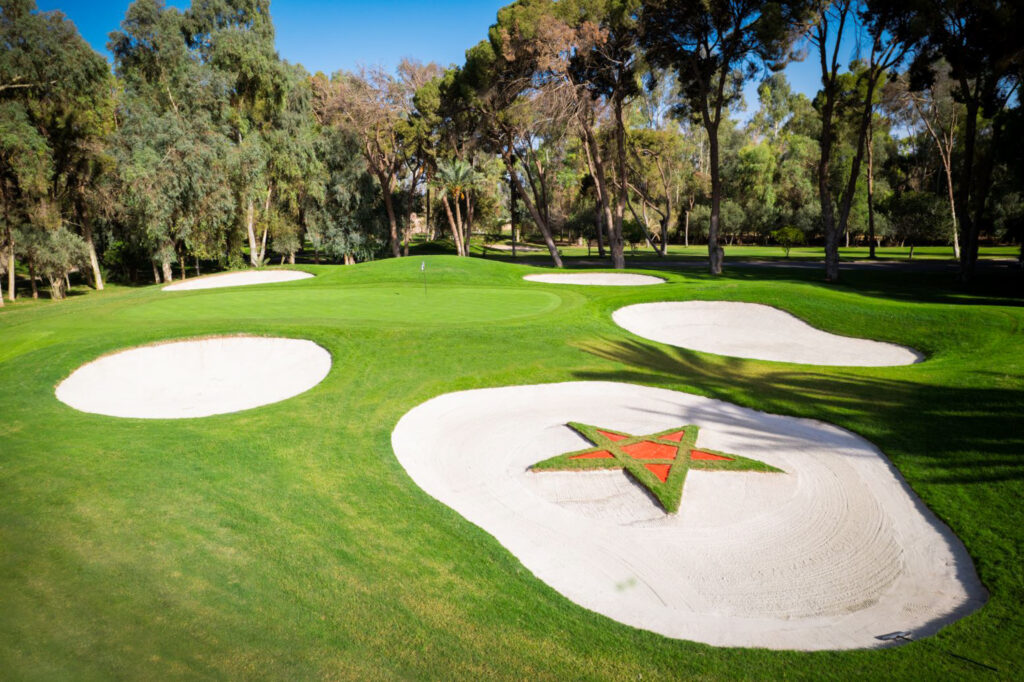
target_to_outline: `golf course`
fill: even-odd
[[[296,265],[315,277],[278,283],[184,291],[116,285],[61,301],[29,303],[0,312],[0,655],[0,670],[7,679],[164,679],[188,677],[243,679],[626,679],[705,678],[814,679],[862,676],[891,679],[1016,678],[1024,673],[1024,576],[1020,517],[1024,398],[1024,310],[1015,299],[954,289],[937,273],[851,270],[840,284],[824,284],[820,272],[798,268],[728,269],[722,277],[681,268],[631,270],[665,280],[649,287],[552,284],[523,280],[542,268],[476,258],[425,256],[338,266]],[[396,456],[392,435],[403,416],[431,399],[458,392],[570,382],[612,382],[679,393],[815,424],[874,446],[901,476],[913,509],[966,552],[956,576],[980,586],[972,604],[921,639],[844,647],[713,646],[629,625],[578,604],[543,580],[493,535],[420,487]],[[60,401],[55,388],[82,367],[118,352],[158,343],[235,336],[307,340],[330,353],[330,371],[297,394],[250,409],[196,418],[125,418],[80,411]],[[802,365],[694,351],[637,337],[612,321],[615,310],[644,303],[689,301],[753,302],[787,312],[819,331],[913,348],[922,361],[883,367]],[[451,448],[480,448],[474,456],[488,458],[490,423],[468,417],[449,435]],[[773,472],[689,473],[781,481],[800,472],[765,460]],[[245,358],[251,369],[278,361],[270,347]],[[499,402],[499,412],[514,421],[518,402]],[[877,636],[902,629],[899,622],[877,622]],[[197,378],[162,368],[172,382]],[[443,455],[445,439],[429,446]]]

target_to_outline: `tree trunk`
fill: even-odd
[[[509,182],[510,204],[510,221],[512,248],[512,255],[514,260],[516,257],[516,246],[517,242],[516,229],[517,220],[515,207],[517,198],[516,193],[516,187],[514,182],[510,176]]]
[[[974,220],[970,210],[970,202],[974,171],[974,163],[979,105],[974,97],[969,97],[966,103],[967,117],[965,123],[964,150],[961,168],[958,197],[956,203],[956,208],[960,215],[959,222],[964,235],[964,243],[961,250],[960,277],[962,281],[969,282],[974,278],[978,244],[978,227]],[[961,83],[965,93],[970,92],[966,83]]]
[[[615,204],[614,227],[611,244],[613,267],[617,269],[625,269],[622,229],[627,192],[627,179],[625,139],[625,125],[623,115],[623,103],[621,97],[615,97],[614,102],[615,124],[615,134],[617,158],[618,191]]]
[[[825,250],[826,280],[832,282],[838,281],[839,275],[839,260],[838,247],[839,235],[834,217],[831,190],[829,186],[830,158],[832,140],[831,127],[831,102],[826,102],[823,111],[822,133],[820,143],[820,157],[818,167],[818,182],[820,206],[825,237]]]
[[[273,185],[268,186],[268,190],[264,206],[263,217],[265,224],[262,234],[258,261],[259,265],[262,265],[266,256],[266,246],[269,229],[269,211],[272,195]]]
[[[466,255],[469,256],[474,222],[475,208],[475,204],[472,199],[472,189],[467,189],[464,193],[466,205],[466,216],[464,224],[465,235],[464,239],[464,243],[466,247]]]
[[[8,300],[14,303],[16,295],[15,287],[16,279],[15,268],[16,264],[15,253],[15,246],[13,238],[12,236],[8,241],[10,250],[8,264]]]
[[[201,276],[200,265],[200,260],[198,256],[195,256],[194,259],[195,264],[196,276],[197,277]]]
[[[163,281],[169,283],[173,281],[172,262],[168,259],[164,258],[162,261],[162,265]]]
[[[709,272],[714,275],[722,274],[724,252],[719,242],[720,232],[719,226],[721,197],[722,191],[719,167],[719,146],[717,125],[707,127],[709,142],[709,167],[710,165],[712,203],[708,234]]]
[[[689,247],[689,235],[690,217],[693,205],[692,199],[689,208],[685,211],[684,228],[684,247]]]
[[[619,226],[619,236],[618,257],[622,262],[623,266],[616,266],[615,225],[611,203],[610,193],[599,146],[593,131],[589,124],[584,126],[585,135],[584,142],[588,150],[588,158],[590,162],[592,175],[595,180],[595,185],[599,204],[598,208],[602,214],[607,242],[614,267],[624,267],[624,256],[621,243],[621,222]],[[603,250],[599,236],[599,252]]]
[[[955,116],[949,130],[948,140],[944,131],[941,139],[929,120],[917,105],[917,99],[912,99],[915,109],[924,123],[939,152],[943,167],[950,209],[954,258],[960,261],[960,248],[957,221],[956,203],[952,169],[952,155],[954,150],[955,130]]]
[[[954,256],[956,260],[960,260],[960,245],[957,225],[956,208],[953,182],[950,164],[947,163],[945,169],[948,197],[950,204],[952,227],[952,236]]]
[[[30,276],[30,283],[32,295],[32,299],[38,299],[38,289],[36,279],[36,275],[34,263],[30,260],[28,263],[29,272]],[[2,296],[0,296],[0,301],[2,301]]]
[[[511,156],[511,152],[507,151],[503,154],[503,159],[516,187],[518,195],[522,197],[523,201],[542,234],[551,256],[556,267],[563,268],[563,262],[555,244],[549,227],[540,214],[535,204],[525,191],[518,176],[514,171],[514,163]]]
[[[154,283],[158,284],[162,283],[161,275],[154,260],[151,260],[151,263],[153,271]]]
[[[412,219],[413,211],[410,210],[406,216],[406,220],[403,232],[403,257],[409,257],[409,245],[413,222]],[[413,205],[410,199],[409,206]]]
[[[434,241],[435,237],[434,228],[431,219],[431,210],[430,189],[428,184],[425,191],[425,225],[427,230],[427,234],[430,241]]]
[[[57,277],[48,277],[51,294],[51,299],[56,300],[63,300],[63,290],[64,282],[63,277],[59,276]]]
[[[914,250],[914,244],[912,243],[911,242],[908,257],[908,261],[912,261]]]
[[[854,197],[856,193],[856,184],[859,177],[861,163],[870,142],[870,136],[869,131],[872,125],[873,105],[872,99],[878,76],[873,73],[869,73],[866,91],[866,96],[859,126],[855,153],[852,160],[850,174],[841,203],[838,224],[838,229],[844,232],[846,237],[846,246],[849,247],[849,228],[848,223]]]
[[[295,265],[296,261],[295,251],[291,251],[288,255],[288,263],[291,265]]]
[[[254,228],[254,206],[253,202],[250,198],[247,203],[246,226],[250,250],[250,262],[253,267],[259,266],[257,243]]]
[[[455,223],[462,247],[462,251],[459,255],[464,256],[468,256],[468,245],[466,241],[459,197],[455,195],[454,199],[455,213]]]
[[[867,133],[867,146],[866,150],[867,156],[867,204],[868,214],[869,242],[869,259],[876,259],[876,245],[873,194],[873,125],[869,125]]]
[[[453,213],[451,209],[451,204],[447,194],[442,194],[442,204],[445,210],[447,218],[456,250],[458,256],[465,256],[462,242],[461,231],[458,227]]]
[[[389,237],[391,249],[394,257],[401,257],[401,253],[398,232],[396,216],[392,200],[391,190],[393,181],[392,177],[382,174],[378,174],[378,179],[381,186],[387,215],[389,223]]]
[[[83,237],[88,249],[92,274],[92,283],[95,289],[99,291],[104,290],[104,284],[98,261],[98,257],[93,238],[93,232],[90,221],[83,216],[80,216],[82,225]]]

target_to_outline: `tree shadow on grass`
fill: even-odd
[[[664,347],[633,340],[603,339],[576,345],[580,350],[626,367],[604,371],[579,371],[574,373],[580,380],[619,381],[676,389],[687,385],[706,395],[771,413],[810,417],[861,431],[870,439],[879,438],[893,454],[904,453],[922,467],[918,480],[935,484],[1024,481],[1024,431],[1017,422],[1024,411],[1024,390],[943,386],[856,375],[857,370],[798,368],[731,358],[710,357],[680,348]]]

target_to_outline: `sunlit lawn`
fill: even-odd
[[[302,266],[319,277],[286,284],[176,293],[154,287],[124,288],[0,310],[0,679],[316,678],[435,679],[892,678],[917,679],[1024,676],[1024,596],[1022,484],[1024,469],[1024,309],[1011,299],[965,297],[928,274],[857,272],[831,288],[808,270],[732,271],[715,280],[695,270],[663,272],[668,284],[635,288],[559,287],[521,281],[530,268],[485,260],[430,256],[350,266]],[[389,433],[403,413],[435,395],[466,388],[592,379],[624,381],[699,393],[758,409],[825,420],[853,430],[880,446],[926,503],[963,539],[992,598],[984,608],[927,640],[888,650],[808,653],[715,648],[638,631],[576,606],[527,572],[497,541],[421,491],[397,464]],[[106,352],[162,339],[239,332],[311,338],[332,352],[334,367],[324,383],[291,400],[235,414],[178,421],[125,420],[79,413],[55,400],[53,386],[81,364]],[[643,341],[614,326],[609,313],[627,303],[690,298],[745,300],[777,305],[828,331],[904,343],[927,353],[928,361],[908,368],[834,369],[728,359]]]

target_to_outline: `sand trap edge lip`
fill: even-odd
[[[643,274],[623,272],[610,272],[597,271],[593,272],[532,273],[524,275],[523,279],[527,281],[548,284],[586,286],[644,286],[668,283],[666,279],[658,276]]]
[[[161,287],[161,291],[171,292],[194,291],[221,288],[227,288],[265,284],[277,284],[316,278],[314,274],[303,270],[289,269],[255,270],[250,269],[219,273],[203,276],[172,283]],[[251,278],[256,281],[245,281],[233,283],[220,283],[226,280]],[[264,281],[260,281],[260,274],[268,276]],[[284,276],[274,274],[281,272]]]
[[[275,404],[303,395],[323,382],[330,374],[334,365],[334,354],[327,348],[313,339],[266,334],[236,333],[226,333],[164,339],[109,351],[80,364],[70,371],[54,384],[53,395],[63,405],[81,413],[119,419],[170,420],[192,419],[223,415],[230,415]],[[226,411],[216,411],[186,415],[152,416],[125,416],[79,408],[66,401],[59,396],[60,389],[71,377],[81,370],[106,359],[125,353],[175,344],[226,339],[250,339],[306,342],[313,345],[327,357],[326,369],[318,378],[303,389],[285,396],[239,408]]]
[[[860,367],[869,368],[892,367],[907,367],[923,363],[929,358],[926,354],[910,346],[887,341],[843,335],[818,328],[789,311],[767,304],[757,302],[722,300],[691,299],[684,301],[660,301],[636,303],[623,306],[612,311],[612,320],[620,328],[644,340],[706,354],[738,359],[790,364],[799,364],[822,367]],[[900,351],[914,357],[910,362],[890,362],[878,363],[846,362],[838,363],[764,357],[753,355],[740,355],[733,352],[725,352],[683,345],[681,341],[673,341],[658,333],[659,338],[636,330],[636,325],[622,323],[623,311],[645,307],[668,306],[687,303],[710,303],[739,304],[764,307],[786,317],[817,334],[853,342],[861,342]]]
[[[913,628],[914,639],[931,636],[947,626],[977,611],[987,603],[990,594],[978,576],[974,562],[963,543],[948,524],[929,508],[912,488],[889,457],[873,443],[849,429],[813,418],[788,416],[735,405],[725,401],[672,390],[619,382],[585,381],[581,382],[557,382],[542,384],[502,386],[454,391],[436,396],[418,404],[402,415],[391,434],[393,452],[407,474],[422,492],[460,515],[463,519],[486,533],[508,551],[533,574],[550,587],[568,597],[564,592],[547,581],[509,545],[505,539],[488,527],[489,522],[468,518],[449,499],[439,496],[432,488],[437,482],[431,481],[431,487],[425,487],[398,453],[408,435],[400,432],[402,426],[407,427],[421,418],[416,412],[433,404],[445,406],[444,412],[451,414],[462,413],[445,403],[461,395],[491,390],[553,388],[589,384],[605,396],[607,387],[630,386],[640,389],[682,394],[703,400],[713,405],[732,406],[762,416],[770,421],[778,420],[836,432],[844,438],[863,443],[878,456],[879,461],[905,495],[908,503],[916,509],[921,520],[946,542],[955,559],[966,563],[957,565],[955,572],[965,590],[962,603]],[[851,645],[793,644],[793,628],[788,627],[789,620],[777,619],[774,627],[790,644],[769,643],[716,642],[700,637],[683,637],[641,624],[620,619],[590,605],[569,597],[578,607],[612,618],[631,627],[652,631],[670,638],[701,642],[719,647],[806,651],[876,649],[888,648],[912,641],[884,641],[875,635],[867,642]],[[884,622],[877,625],[879,635],[887,631]],[[894,591],[891,586],[878,604],[884,603],[884,597]],[[822,624],[816,620],[809,625],[817,627]],[[416,463],[416,472],[421,469],[423,463]],[[715,619],[729,616],[708,616]],[[872,635],[876,626],[871,625]]]

